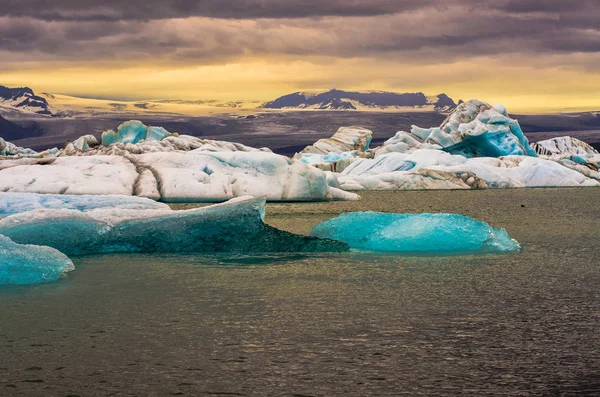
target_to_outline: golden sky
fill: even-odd
[[[385,90],[401,92],[423,91],[427,96],[444,92],[457,101],[475,98],[506,105],[512,112],[532,112],[600,110],[600,7],[597,1],[582,0],[575,5],[551,0],[487,1],[450,0],[446,2],[387,0],[338,0],[325,3],[314,0],[262,0],[165,2],[145,1],[146,6],[136,9],[135,2],[108,1],[101,3],[70,0],[57,0],[52,6],[44,5],[23,7],[15,0],[10,12],[0,10],[0,84],[11,86],[29,86],[38,91],[88,97],[130,100],[170,99],[269,100],[296,91],[323,91],[333,88],[348,90]]]

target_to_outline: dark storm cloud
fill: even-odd
[[[215,0],[202,1],[112,0],[88,2],[80,0],[56,0],[50,4],[40,0],[0,0],[0,50],[15,56],[1,57],[0,65],[24,58],[32,60],[64,60],[84,62],[104,60],[194,63],[211,63],[242,56],[294,56],[370,57],[390,60],[446,62],[465,57],[516,53],[529,55],[541,54],[600,53],[600,0],[581,0],[574,2],[559,0],[448,0],[444,1],[360,0],[237,0],[233,1]]]
[[[94,1],[76,0],[56,0],[51,2],[44,0],[3,0],[4,5],[0,10],[0,15],[30,17],[48,20],[134,20],[180,18],[194,16],[216,18],[247,19],[258,18],[296,18],[322,16],[374,16],[408,11],[425,7],[436,2],[432,0],[267,0],[113,0]]]

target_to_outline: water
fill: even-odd
[[[466,192],[369,193],[359,203],[283,204],[269,205],[267,223],[288,230],[306,234],[319,221],[343,211],[366,210],[409,212],[457,212],[504,228],[526,247],[521,254],[435,258],[364,254],[231,256],[159,255],[113,255],[73,258],[78,270],[59,282],[29,287],[3,287],[0,291],[0,395],[14,396],[121,395],[131,396],[200,395],[250,396],[513,395],[600,395],[600,248],[599,244],[600,204],[597,188]]]

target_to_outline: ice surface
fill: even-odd
[[[242,197],[225,203],[186,211],[158,210],[97,209],[86,212],[65,209],[59,210],[42,209],[14,215],[0,220],[0,233],[21,244],[36,244],[50,246],[68,254],[90,254],[114,252],[320,252],[335,252],[348,250],[347,244],[292,234],[278,230],[264,224],[265,199]]]
[[[32,284],[57,280],[64,273],[74,270],[74,266],[71,260],[67,256],[52,248],[34,245],[23,245],[15,243],[9,238],[0,234],[0,285],[13,284]]]
[[[360,127],[342,127],[330,138],[320,139],[314,144],[303,149],[301,153],[309,153],[326,155],[330,153],[357,152],[363,152],[369,149],[369,147],[372,137],[372,133],[370,130]]]
[[[536,157],[536,153],[530,145],[519,125],[518,121],[509,118],[505,108],[501,105],[491,106],[484,102],[476,100],[461,103],[448,117],[439,128],[423,129],[414,126],[411,133],[426,142],[439,145],[446,151],[453,154],[458,154],[468,157],[499,157],[509,155],[524,155]]]
[[[136,210],[144,210],[148,209],[169,210],[170,208],[167,204],[159,203],[142,197],[99,195],[82,195],[78,196],[68,195],[39,194],[27,193],[6,193],[0,192],[0,218],[16,214],[39,209],[68,209],[81,211],[85,212],[96,209],[104,208]]]
[[[105,194],[124,195],[132,195],[138,175],[135,165],[125,157],[115,156],[92,156],[88,157],[67,156],[56,158],[42,164],[28,165],[19,165],[6,168],[0,170],[0,191],[11,192],[24,192],[50,194],[99,195]]]
[[[311,236],[332,239],[345,242],[352,248],[361,250],[374,251],[437,255],[452,254],[475,254],[509,252],[519,251],[520,247],[518,243],[510,237],[504,229],[496,229],[483,222],[455,214],[392,214],[369,212],[347,213],[317,225],[312,231]]]

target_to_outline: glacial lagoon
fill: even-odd
[[[598,243],[600,200],[597,188],[389,192],[361,192],[362,201],[267,204],[266,223],[283,230],[308,235],[315,225],[345,212],[368,211],[407,213],[457,213],[504,229],[524,247],[519,253],[497,255],[433,257],[365,253],[232,255],[174,254],[113,254],[72,257],[76,270],[57,282],[28,286],[3,286],[0,290],[0,395],[14,396],[119,395],[352,396],[381,395],[593,395],[600,387],[600,338],[600,247]],[[178,204],[171,207],[183,210],[200,205]]]

